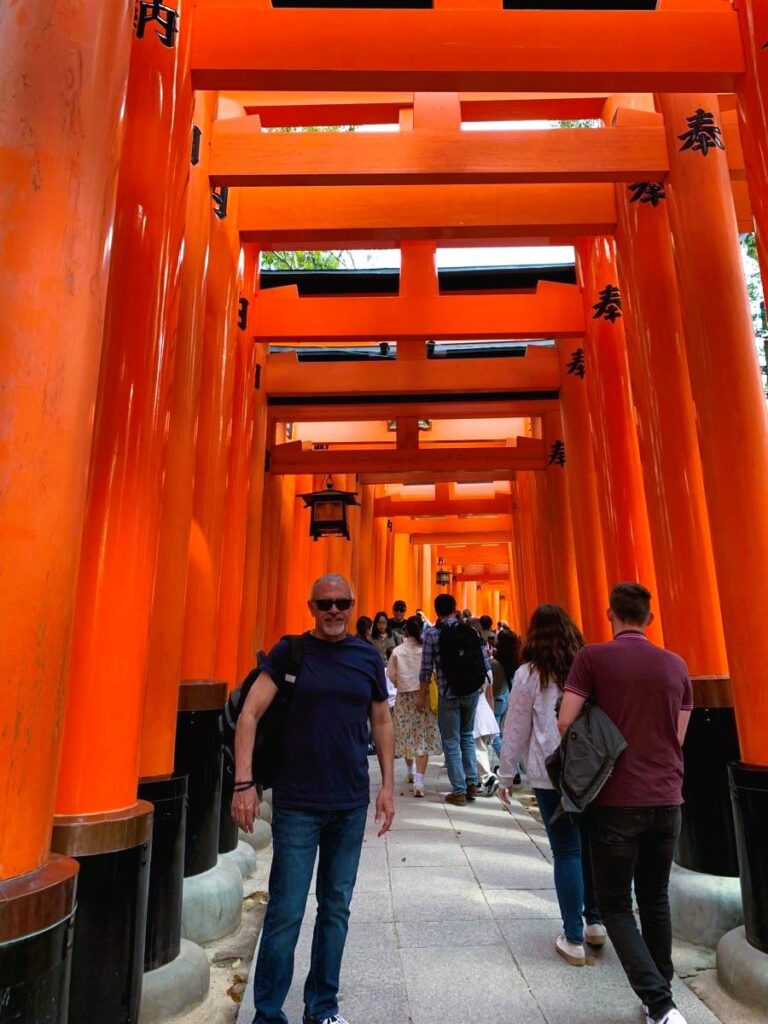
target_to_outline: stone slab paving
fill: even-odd
[[[444,806],[442,796],[449,788],[437,765],[429,768],[426,799],[415,800],[404,782],[404,763],[396,762],[396,825],[388,836],[378,840],[371,808],[351,916],[340,998],[340,1011],[351,1024],[644,1024],[644,1017],[609,944],[586,968],[572,968],[554,953],[553,943],[561,928],[548,846],[542,826],[518,803],[509,816],[496,799],[479,799],[464,809]],[[296,954],[295,979],[285,1009],[291,1024],[301,1024],[302,990],[310,953],[314,899],[311,894]],[[718,1020],[683,982],[676,983],[676,999],[689,1024],[718,1024]],[[252,977],[238,1017],[238,1024],[252,1024]],[[372,783],[375,791],[378,769],[372,760]]]

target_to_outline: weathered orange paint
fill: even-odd
[[[202,89],[273,89],[386,90],[525,92],[540,89],[566,92],[605,90],[612,92],[694,88],[729,91],[744,67],[735,12],[558,11],[522,10],[477,11],[355,10],[266,10],[257,2],[201,0],[196,16],[193,60],[195,87]]]
[[[199,163],[190,169],[180,287],[179,312],[160,536],[147,659],[145,700],[141,743],[140,776],[145,778],[166,775],[173,771],[186,590],[190,546],[195,458],[195,435],[201,383],[202,350],[211,214],[207,169],[211,129],[217,101],[215,93],[197,93],[192,121],[202,131]],[[195,547],[193,556],[207,557]]]
[[[616,186],[619,226],[616,239],[624,308],[633,326],[626,338],[641,457],[658,588],[658,604],[663,614],[665,643],[684,658],[693,676],[727,675],[727,663],[692,397],[685,351],[685,331],[680,309],[667,203],[656,205],[633,202],[624,186]]]
[[[166,48],[151,36],[133,39],[125,111],[126,127],[119,172],[117,202],[87,503],[73,631],[68,692],[56,806],[58,815],[84,814],[128,807],[136,802],[149,628],[161,521],[162,495],[178,317],[181,258],[190,157],[192,101],[188,72],[192,4],[178,2],[179,34],[175,48]],[[104,728],[105,708],[113,728]]]
[[[96,8],[82,1],[65,5],[47,3],[46,32],[41,32],[37,17],[15,5],[0,8],[0,241],[2,318],[0,322],[0,490],[0,646],[3,652],[3,698],[0,702],[0,878],[8,878],[40,868],[48,859],[72,623],[104,312],[130,46],[130,4],[127,0]]]
[[[599,293],[609,285],[618,285],[614,240],[604,238],[580,240],[577,246],[577,263],[584,290],[585,313],[590,319],[585,339],[586,379],[590,406],[604,555],[607,574],[607,589],[619,581],[639,581],[649,588],[654,596],[658,596],[626,353],[623,316],[612,323],[604,318],[594,319],[593,307],[599,300]],[[655,606],[656,618],[649,631],[651,638],[657,642],[662,640],[661,618],[657,602]]]
[[[689,371],[696,418],[727,653],[742,757],[745,761],[768,766],[768,696],[763,673],[768,655],[768,635],[761,623],[759,594],[768,570],[768,535],[763,527],[768,510],[768,479],[762,468],[768,463],[768,422],[742,268],[734,210],[726,185],[728,171],[724,154],[716,149],[703,158],[701,152],[673,150],[670,142],[672,168],[669,185],[669,208]],[[715,95],[657,96],[670,138],[686,130],[686,117],[699,107],[719,114]],[[734,438],[741,448],[736,458],[733,452]]]

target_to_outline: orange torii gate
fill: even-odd
[[[767,642],[758,595],[768,570],[768,427],[736,237],[754,215],[763,274],[768,280],[768,6],[757,0],[664,0],[655,12],[504,11],[499,0],[437,0],[432,12],[277,10],[266,0],[199,1],[170,0],[155,23],[149,5],[117,0],[100,8],[75,0],[69,4],[28,2],[0,31],[0,135],[4,175],[1,375],[4,501],[0,510],[0,627],[10,698],[0,703],[0,774],[7,781],[0,804],[0,966],[13,965],[10,1012],[23,1019],[50,981],[49,1020],[63,1024],[76,877],[113,863],[125,871],[125,884],[80,892],[79,921],[99,922],[99,941],[87,950],[76,928],[73,1008],[86,1004],[107,1024],[139,1008],[150,808],[137,800],[139,775],[182,805],[172,774],[180,666],[206,677],[204,686],[182,686],[182,716],[212,715],[225,684],[212,678],[251,665],[254,640],[280,632],[280,606],[298,598],[302,580],[284,571],[293,553],[316,574],[333,565],[391,588],[404,564],[404,534],[389,539],[385,517],[374,515],[383,480],[509,480],[515,543],[499,545],[498,562],[510,567],[510,591],[526,610],[554,592],[596,625],[609,572],[632,563],[657,573],[665,639],[697,666],[698,729],[711,764],[739,754],[729,727],[730,674],[743,761],[734,773],[748,940],[756,950],[768,951],[768,899],[761,888],[766,851],[739,796],[763,791],[768,756]],[[255,251],[242,248],[248,230],[259,245],[470,241],[548,238],[577,239],[580,282],[558,335],[559,398],[421,403],[414,390],[394,448],[370,451],[381,464],[358,475],[363,505],[353,527],[356,544],[308,551],[295,494],[322,483],[303,462],[300,477],[263,473],[264,450],[272,445],[284,466],[305,453],[283,447],[283,416],[309,410],[319,422],[323,403],[275,405],[251,379],[270,377],[273,357],[251,343],[263,309],[277,338],[288,338],[290,315],[314,338],[331,339],[332,328],[309,299],[254,294]],[[258,112],[264,125],[350,109],[322,95],[302,117],[297,90],[399,90],[405,101],[380,94],[378,114],[414,121],[416,131],[394,143],[402,161],[415,152],[435,179],[442,171],[421,139],[415,92],[453,91],[461,117],[601,117],[595,139],[626,139],[598,202],[557,223],[558,205],[542,198],[543,181],[584,190],[601,170],[592,157],[556,167],[557,141],[523,133],[517,144],[542,149],[515,156],[513,185],[486,183],[494,164],[482,138],[472,142],[484,189],[539,189],[538,209],[520,210],[522,193],[498,193],[500,224],[489,214],[490,192],[477,196],[465,227],[458,192],[442,226],[438,203],[406,191],[369,216],[358,206],[339,218],[337,200],[318,190],[316,220],[304,209],[278,223],[257,219],[243,188],[212,208],[207,183],[213,141],[240,130],[214,125],[217,88],[245,90],[246,98],[219,104],[219,117]],[[466,447],[483,469],[416,461],[414,422],[426,407],[460,415],[529,415],[531,445]],[[408,335],[405,315],[424,297],[433,307],[417,326],[452,331],[448,310],[465,311],[458,337],[495,337],[472,330],[472,303],[446,305],[430,278],[403,276],[408,301],[378,307],[402,333],[399,359],[418,365],[425,335]],[[721,871],[715,837],[728,834],[727,812],[715,828],[686,832],[684,861],[698,869]],[[511,315],[544,331],[536,297],[493,295],[484,325],[495,330]],[[455,557],[454,548],[418,543],[408,585],[427,603],[436,557]],[[571,517],[581,546],[577,595],[551,555]],[[713,806],[727,809],[727,796],[706,779],[688,793],[689,821],[707,822]],[[310,180],[294,140],[276,143],[285,177],[259,191],[280,198],[287,177]],[[125,938],[118,976],[94,969],[111,925]],[[630,206],[629,157],[664,181],[664,196],[649,188]],[[348,390],[338,390],[324,409],[351,420],[361,415]],[[721,96],[737,114],[749,200],[734,170],[738,146]],[[180,889],[177,866],[159,844],[151,863]],[[30,956],[49,929],[61,938],[48,962]],[[347,322],[377,336],[363,310],[345,301]],[[641,542],[628,546],[611,521],[618,508]],[[541,467],[490,469],[499,452]],[[518,99],[494,94],[495,108],[475,95],[482,89],[526,90]],[[336,175],[371,182],[357,156]],[[359,184],[359,201],[374,203],[389,185]],[[197,90],[196,151],[189,160],[193,81]],[[405,180],[415,167],[383,163],[393,182]],[[652,159],[638,163],[641,138],[654,139]],[[252,89],[286,90],[270,107]],[[568,101],[529,90],[577,91]],[[218,835],[208,829],[208,854],[217,859]],[[62,95],[79,117],[61,120]],[[351,469],[337,481],[355,487]]]

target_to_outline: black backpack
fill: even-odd
[[[484,642],[475,629],[464,623],[458,622],[454,625],[439,623],[439,656],[441,670],[451,696],[456,697],[468,696],[478,691],[486,681],[487,675],[483,653]]]
[[[282,681],[274,680],[278,686],[278,692],[258,723],[252,759],[252,779],[263,789],[271,788],[279,763],[283,733],[296,679],[302,667],[304,656],[304,638],[300,635],[288,635],[280,638],[289,642],[289,661]],[[235,736],[237,721],[253,684],[262,670],[258,665],[228,697],[219,720],[221,740],[225,755],[235,762]]]

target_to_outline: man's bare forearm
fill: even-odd
[[[250,780],[252,775],[252,760],[256,733],[259,719],[251,713],[244,709],[237,723],[235,738],[235,780],[242,782]]]
[[[391,717],[386,721],[372,722],[378,760],[381,770],[383,788],[393,789],[394,781],[394,731]]]

